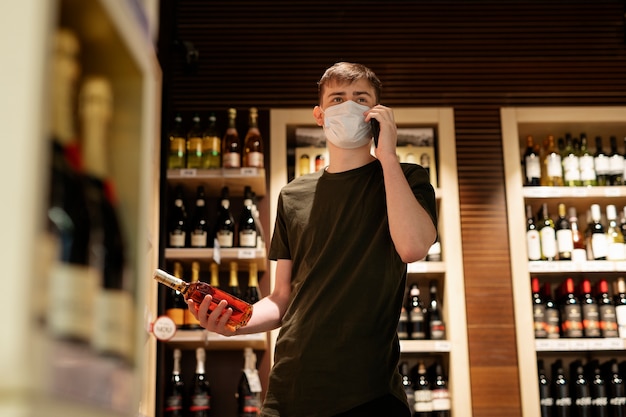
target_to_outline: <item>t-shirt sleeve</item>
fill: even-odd
[[[436,229],[438,224],[436,202],[434,189],[430,183],[429,173],[422,166],[414,164],[403,164],[403,169],[408,182],[417,200],[424,208],[430,216]]]
[[[278,201],[276,219],[268,256],[269,260],[287,259],[291,259],[291,254],[289,249],[287,228],[283,196],[281,192]]]

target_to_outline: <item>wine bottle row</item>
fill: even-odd
[[[185,280],[181,262],[173,262],[172,276],[191,286],[195,286],[201,283],[208,289],[207,293],[218,299],[225,294],[230,295],[235,313],[246,311],[250,308],[242,303],[252,305],[261,299],[258,283],[258,268],[256,263],[251,262],[248,267],[248,280],[245,288],[239,285],[239,267],[237,262],[229,262],[229,278],[227,287],[220,284],[219,266],[213,261],[210,266],[210,278],[208,283],[202,279],[199,262],[195,261],[191,263],[191,280]],[[165,314],[172,319],[178,329],[193,330],[201,328],[200,324],[187,308],[186,300],[191,295],[183,293],[179,287],[171,287],[165,301]]]
[[[626,248],[624,237],[626,230],[626,206],[621,212],[618,220],[617,207],[613,204],[606,205],[606,216],[603,216],[602,209],[599,204],[592,204],[587,213],[585,226],[581,226],[576,208],[572,206],[568,207],[563,203],[558,203],[558,215],[554,218],[550,214],[547,202],[542,204],[535,218],[532,205],[528,204],[526,208],[526,247],[529,261],[545,260],[549,261],[562,260],[580,262],[590,260],[604,260],[617,261],[626,260]]]
[[[229,193],[229,187],[222,187],[216,218],[211,223],[209,216],[204,188],[201,184],[197,189],[193,212],[189,215],[186,207],[183,186],[176,186],[173,203],[168,216],[168,246],[172,248],[206,248],[210,247],[229,248],[237,247],[262,249],[265,244],[263,231],[255,196],[250,186],[244,186],[244,194],[243,205],[237,223],[232,214]]]
[[[244,167],[264,168],[264,149],[263,140],[258,127],[258,110],[252,106],[249,110],[248,130],[242,142],[239,136],[236,123],[237,110],[231,107],[228,111],[228,127],[223,135],[220,135],[217,129],[217,119],[215,113],[211,113],[208,118],[208,125],[203,126],[200,115],[196,113],[192,116],[192,126],[186,129],[181,115],[177,114],[174,119],[174,123],[168,133],[169,149],[167,169],[179,169],[183,168],[196,169],[236,168]]]
[[[212,404],[211,385],[206,373],[207,361],[205,348],[197,348],[195,352],[196,356],[196,368],[193,376],[182,375],[181,366],[182,351],[174,348],[173,355],[173,363],[170,380],[166,390],[163,407],[163,416],[168,417],[207,417],[211,415]],[[256,367],[256,355],[251,348],[244,348],[244,365],[237,387],[233,387],[234,400],[237,404],[238,417],[255,417],[260,415],[262,385]]]
[[[554,298],[550,282],[544,282],[542,287],[538,277],[531,278],[534,330],[535,338],[601,338],[626,337],[626,281],[621,277],[615,281],[613,295],[609,292],[609,285],[606,279],[600,279],[593,286],[589,279],[583,278],[577,286],[573,278],[567,278],[557,287]]]
[[[412,417],[450,417],[451,413],[451,399],[449,391],[447,378],[444,373],[442,364],[436,359],[428,368],[422,360],[411,368],[408,362],[404,361],[399,364],[399,370],[402,377],[402,381],[407,397],[407,401],[412,410]]]
[[[541,417],[626,417],[626,387],[623,382],[626,374],[626,362],[618,362],[615,358],[602,363],[596,359],[585,361],[578,359],[573,360],[567,367],[560,358],[556,360],[551,364],[549,372],[546,368],[543,359],[538,359],[538,374]]]
[[[625,155],[618,151],[617,137],[613,136],[609,137],[610,151],[606,153],[603,147],[603,140],[601,136],[595,136],[595,152],[591,153],[588,147],[587,135],[581,132],[579,139],[566,132],[565,137],[555,140],[554,135],[548,135],[542,145],[535,143],[533,136],[528,136],[522,164],[525,175],[525,185],[530,186],[619,186],[625,184],[626,172]],[[626,147],[626,136],[624,140]]]
[[[420,298],[420,289],[417,283],[411,284],[405,297],[405,301],[401,311],[397,332],[399,340],[444,340],[446,337],[446,327],[443,318],[441,301],[438,294],[438,285],[436,280],[429,281],[429,300],[426,305]]]

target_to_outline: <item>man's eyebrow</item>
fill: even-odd
[[[365,91],[355,91],[353,94],[353,96],[366,95],[371,97],[371,94],[369,92]]]

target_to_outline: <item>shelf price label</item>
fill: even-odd
[[[239,249],[237,255],[238,259],[254,259],[256,254],[256,250],[254,248],[251,248],[247,249]]]
[[[197,175],[197,169],[181,169],[180,172],[180,176],[183,177],[196,177]]]
[[[240,173],[241,176],[257,176],[258,174],[258,168],[252,167],[243,167],[245,168],[241,168]]]

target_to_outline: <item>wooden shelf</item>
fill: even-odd
[[[587,339],[582,338],[578,339],[535,339],[535,349],[539,352],[577,352],[600,351],[623,351],[626,346],[623,339],[619,338],[609,338]]]
[[[220,270],[229,270],[229,261],[235,261],[243,265],[248,265],[252,262],[256,263],[259,271],[265,271],[267,267],[267,255],[265,249],[245,248],[228,248],[224,249],[220,249]],[[215,249],[211,248],[165,248],[165,259],[170,260],[177,260],[185,262],[197,261],[208,266],[215,258]]]
[[[230,197],[243,197],[244,186],[250,186],[257,197],[263,197],[266,193],[266,188],[265,169],[251,168],[227,169],[221,168],[219,169],[171,169],[167,170],[167,180],[172,186],[181,185],[185,189],[195,192],[196,188],[201,185],[205,187],[205,192],[207,196],[217,197],[221,195],[221,191],[224,186],[229,187],[229,191]]]
[[[204,330],[178,330],[172,339],[165,343],[184,349],[194,349],[198,347],[203,347],[208,350],[242,350],[246,347],[250,347],[256,350],[263,350],[267,349],[267,333],[262,333],[246,335],[239,335],[228,337],[224,336]]]
[[[441,352],[450,352],[452,349],[452,345],[450,341],[444,340],[400,340],[400,349],[402,353],[418,353]]]

